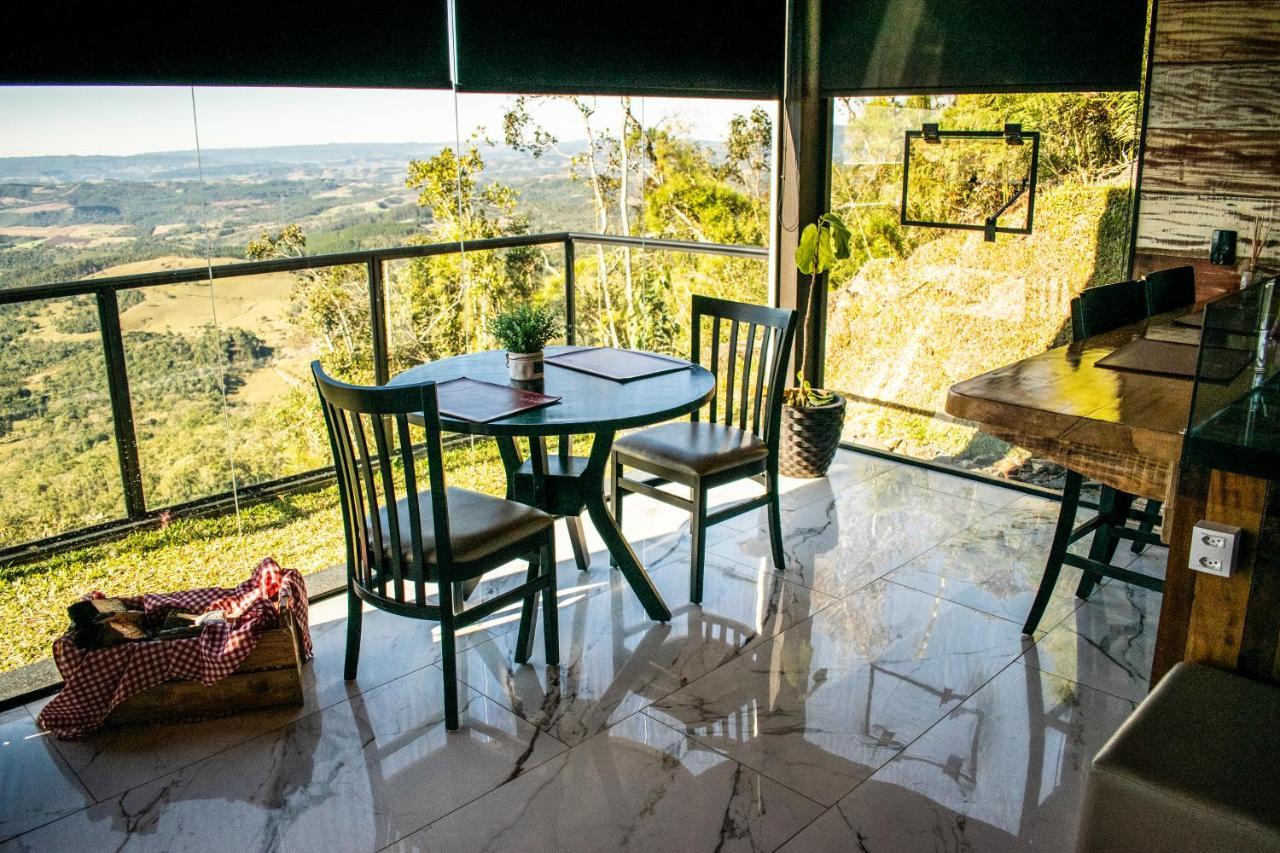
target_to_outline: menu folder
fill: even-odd
[[[436,384],[438,407],[441,415],[455,419],[484,423],[501,419],[558,402],[561,398],[510,386],[461,377]]]
[[[620,382],[625,382],[689,369],[693,364],[683,360],[650,353],[604,347],[586,347],[546,356],[545,363]]]

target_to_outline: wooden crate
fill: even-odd
[[[179,680],[164,682],[133,695],[115,708],[104,723],[104,727],[146,722],[192,720],[206,719],[258,708],[303,703],[301,672],[303,653],[301,634],[282,598],[280,610],[281,626],[262,635],[251,653],[232,675],[209,687],[197,681]]]

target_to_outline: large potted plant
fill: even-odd
[[[814,306],[819,302],[812,297],[819,285],[819,277],[830,270],[836,261],[850,257],[850,232],[838,216],[827,213],[805,227],[796,251],[795,261],[799,272],[810,276],[809,296],[800,310],[804,320],[804,333],[797,386],[785,390],[781,429],[779,470],[783,475],[802,478],[815,478],[825,476],[835,455],[842,431],[847,401],[832,391],[812,387],[806,377],[809,347],[805,345],[810,339]]]
[[[495,315],[490,324],[490,332],[507,351],[507,363],[510,377],[514,380],[523,381],[541,379],[543,375],[544,356],[543,351],[546,344],[561,333],[556,316],[551,310],[526,304],[522,304]]]

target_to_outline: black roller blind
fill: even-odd
[[[821,55],[822,92],[827,95],[1028,91],[1104,91],[1137,89],[1140,81],[1146,18],[1146,0],[862,0],[822,0]]]
[[[552,4],[517,0],[456,0],[458,89],[470,92],[553,94],[631,94],[774,98],[779,94],[783,62],[785,0],[741,0],[731,3],[702,0],[655,0],[643,3],[566,0]]]
[[[23,4],[23,23],[0,42],[0,84],[171,84],[450,88],[446,0],[417,0],[413,2],[379,2],[338,6],[284,0],[270,3],[162,3],[150,0],[132,3],[50,1]]]

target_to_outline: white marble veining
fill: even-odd
[[[578,572],[562,526],[558,534],[561,664],[547,668],[538,635],[531,665],[514,665],[515,607],[459,637],[462,729],[445,733],[437,625],[366,609],[359,679],[344,682],[345,598],[320,601],[310,611],[317,658],[304,669],[305,704],[190,725],[140,726],[57,743],[35,728],[39,702],[0,715],[0,850],[724,850],[1070,850],[1081,777],[1088,760],[1146,691],[1161,596],[1112,581],[1081,605],[1073,595],[1078,572],[1067,568],[1034,642],[1019,633],[1051,537],[1057,504],[990,485],[841,451],[827,479],[782,481],[787,570],[773,571],[762,511],[711,528],[703,606],[689,605],[688,514],[639,496],[628,497],[623,528],[674,613],[668,625],[650,621],[586,521],[591,571]],[[523,580],[523,563],[492,573],[476,599]],[[714,504],[758,494],[755,483],[737,483],[713,493]],[[1158,576],[1167,551],[1153,548],[1129,567]],[[1116,564],[1135,559],[1123,546]]]
[[[672,609],[673,621],[663,624],[650,621],[632,591],[624,585],[565,607],[560,612],[560,666],[545,667],[540,623],[531,666],[520,667],[513,664],[515,636],[510,633],[468,650],[459,660],[459,678],[570,745],[581,742],[641,708],[709,672],[767,638],[831,604],[834,599],[766,572],[754,574],[712,556],[707,562],[702,607],[688,604],[689,582],[687,563],[658,569],[653,576],[659,591]]]
[[[880,580],[798,624],[683,689],[655,703],[646,713],[682,728],[698,740],[820,802],[832,804],[1022,653],[1026,644],[1015,624]]]
[[[1025,495],[965,529],[891,572],[888,576],[892,581],[1021,623],[1025,621],[1039,585],[1054,532],[1060,506],[1057,502]],[[1070,566],[1064,566],[1038,630],[1040,635],[1074,611],[1081,601],[1074,596],[1082,572]],[[1123,568],[1134,561],[1135,556],[1123,542],[1112,563]],[[1070,545],[1072,553],[1087,554],[1091,540],[1089,536]],[[1082,520],[1092,513],[1081,512]]]
[[[1077,810],[1088,762],[1134,707],[1132,703],[1017,663],[1006,669],[782,848],[787,853],[859,850],[867,853],[944,850],[967,851],[1072,850],[1076,830]]]
[[[476,802],[449,815],[392,848],[398,851],[512,851],[653,851],[772,851],[822,811],[816,803],[639,713]]]
[[[397,840],[559,753],[564,746],[478,693],[464,690],[460,699],[464,728],[452,734],[444,730],[441,671],[432,665],[164,777],[15,839],[14,850],[206,850],[213,846],[230,850],[375,850]]]
[[[832,497],[782,512],[787,577],[831,595],[847,595],[995,511],[995,507],[966,498],[919,487],[891,474],[880,475],[832,493]],[[766,528],[718,543],[711,550],[730,559],[754,567],[772,567],[771,551]]]
[[[1085,685],[1134,701],[1140,701],[1148,692],[1162,594],[1131,585],[1113,581],[1095,591],[1088,600],[1054,627],[1027,656],[1028,663]],[[1167,556],[1167,549],[1157,548],[1142,556],[1134,568],[1159,566]]]

